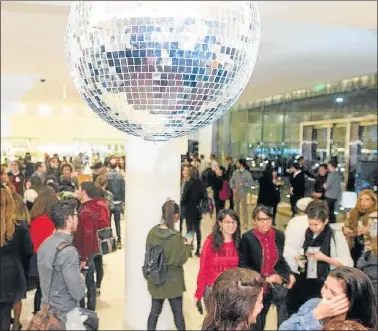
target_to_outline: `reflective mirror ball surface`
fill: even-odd
[[[117,1],[85,2],[81,1],[71,4],[66,35],[66,49],[70,71],[77,89],[92,110],[109,123],[123,132],[149,140],[158,141],[186,135],[212,123],[223,115],[239,97],[248,83],[256,62],[260,39],[260,21],[256,2],[208,1]]]

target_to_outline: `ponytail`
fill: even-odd
[[[173,228],[174,226],[174,215],[179,214],[180,210],[178,204],[176,203],[172,200],[169,199],[163,204],[162,209],[162,223],[168,227],[169,228]]]

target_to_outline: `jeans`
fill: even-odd
[[[273,208],[273,225],[276,225],[276,221],[277,209],[278,204],[277,204],[271,208]]]
[[[223,210],[225,206],[225,201],[221,200],[218,198],[214,198],[215,207],[216,211],[216,218],[217,218],[220,211],[221,210]]]
[[[2,331],[4,330],[5,331],[10,329],[11,312],[13,305],[13,303],[0,303],[0,330]]]
[[[290,202],[292,213],[292,217],[294,217],[297,213],[297,209],[296,204],[299,199],[303,198],[302,196],[298,196],[290,195]]]
[[[115,209],[111,210],[111,214],[114,215],[114,219],[116,231],[116,233],[118,240],[121,240],[121,233],[120,226],[122,207],[122,203],[117,203],[119,204],[114,204],[114,208]]]
[[[236,212],[239,217],[242,229],[243,228],[248,228],[248,219],[247,198],[246,194],[242,195],[237,194],[234,198],[235,198]],[[241,214],[241,209],[242,209],[243,214],[243,218]]]
[[[328,206],[329,212],[328,220],[329,218],[329,223],[336,223],[336,217],[334,213],[335,209],[335,204],[336,206],[337,199],[334,199],[326,197],[326,201]]]
[[[94,278],[95,268],[94,257],[90,257],[88,260],[88,268],[86,274],[85,280],[87,289],[87,305],[85,305],[85,298],[83,298],[80,302],[80,307],[82,308],[86,308],[89,310],[95,311],[96,307],[96,283]]]
[[[229,206],[229,209],[234,210],[234,195],[233,190],[230,190]]]
[[[177,330],[185,330],[185,323],[183,313],[183,304],[182,297],[175,298],[169,299],[169,301],[173,314],[175,323]],[[150,315],[149,314],[147,329],[149,330],[156,330],[158,318],[162,310],[163,305],[165,299],[152,299],[152,303]]]
[[[201,237],[202,239],[201,232],[201,220],[200,218],[194,221],[190,221],[186,220],[187,232],[188,233],[194,231],[196,234],[197,247],[196,251],[199,255],[200,251],[201,245]]]
[[[101,285],[104,274],[103,267],[103,262],[102,255],[97,255],[94,257],[94,261],[96,276],[96,286],[99,290],[101,287]]]

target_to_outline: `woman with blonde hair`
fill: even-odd
[[[15,222],[13,218],[16,206],[10,190],[2,185],[0,197],[1,198],[0,209],[0,299],[0,330],[9,330],[11,318],[11,311],[14,303],[19,300],[23,299],[27,289],[25,276],[25,269],[22,262],[28,261],[32,253],[30,237],[26,228]]]
[[[13,191],[12,196],[14,200],[15,204],[14,212],[12,216],[14,222],[20,226],[23,226],[27,231],[29,236],[29,231],[28,227],[30,223],[30,216],[27,208],[21,196]],[[14,303],[13,308],[14,317],[12,320],[13,325],[12,330],[18,330],[22,328],[20,321],[21,314],[22,308],[22,300],[18,300]],[[28,281],[29,275],[30,258],[25,261],[22,261],[24,269],[25,275],[26,280]],[[23,298],[24,300],[26,297],[26,291]]]
[[[361,256],[364,250],[364,245],[366,237],[370,230],[369,227],[369,216],[372,212],[377,211],[377,195],[371,190],[367,189],[361,191],[358,196],[357,202],[355,208],[351,210],[349,217],[346,223],[343,228],[343,232],[348,240],[348,243],[351,251],[351,255],[355,264]]]

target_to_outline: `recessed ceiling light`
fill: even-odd
[[[38,105],[37,111],[39,116],[47,116],[51,114],[52,113],[52,109],[51,106],[47,105],[40,105],[39,107]]]

